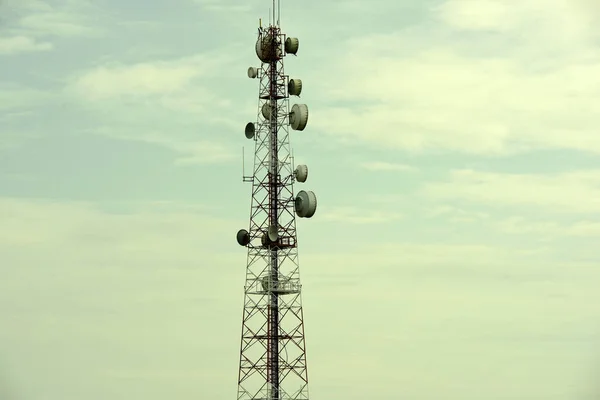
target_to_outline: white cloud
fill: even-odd
[[[220,235],[234,237],[238,221],[229,221],[211,216],[211,211],[198,206],[182,205],[175,203],[154,202],[128,205],[136,211],[129,213],[105,213],[93,203],[74,202],[64,203],[45,200],[35,200],[0,198],[0,204],[5,213],[1,216],[0,245],[7,257],[14,250],[24,249],[28,246],[35,246],[44,251],[52,251],[66,245],[73,246],[69,254],[63,254],[59,257],[85,257],[88,251],[103,253],[108,258],[86,261],[92,263],[101,263],[110,258],[128,255],[132,264],[149,262],[152,258],[154,266],[160,264],[159,257],[171,257],[176,252],[179,259],[173,261],[180,265],[193,263],[196,257],[199,242],[215,239]]]
[[[397,212],[373,210],[365,210],[362,208],[347,206],[349,207],[342,207],[328,208],[319,210],[319,216],[323,221],[336,222],[348,224],[380,224],[394,221],[402,218],[402,214]]]
[[[102,126],[88,130],[89,132],[125,140],[139,141],[163,146],[180,154],[175,163],[179,165],[194,164],[208,164],[226,162],[240,155],[232,150],[238,148],[228,143],[226,133],[217,138],[210,133],[215,129],[225,133],[229,130],[243,130],[243,111],[219,95],[219,91],[209,90],[215,75],[223,74],[223,67],[231,65],[231,59],[237,57],[236,51],[219,51],[215,53],[205,53],[167,61],[157,60],[135,64],[112,63],[82,71],[75,75],[65,88],[66,98],[71,98],[74,105],[102,119]],[[231,116],[238,116],[240,122]]]
[[[588,12],[594,8],[585,0],[556,0],[551,3],[541,0],[508,1],[504,0],[447,0],[435,8],[435,12],[442,22],[453,28],[469,31],[493,31],[505,34],[528,33],[536,37],[540,35],[551,36],[559,39],[560,44],[566,43],[564,39],[575,40],[587,39],[594,31],[594,20]]]
[[[5,110],[28,110],[45,102],[53,98],[51,93],[31,87],[9,83],[0,84],[0,109]]]
[[[597,134],[594,115],[600,114],[600,105],[594,100],[597,96],[596,81],[600,81],[600,61],[581,62],[555,71],[535,74],[524,71],[525,66],[514,60],[467,58],[447,50],[430,50],[410,58],[401,58],[372,61],[376,56],[367,49],[359,50],[360,57],[345,62],[348,79],[355,82],[352,91],[333,89],[328,93],[333,101],[349,97],[378,103],[358,110],[339,107],[328,108],[315,118],[314,124],[335,136],[353,136],[380,147],[393,147],[411,150],[438,149],[455,150],[474,153],[504,153],[533,148],[568,148],[600,152],[600,139]],[[389,90],[389,82],[394,82],[394,91]]]
[[[488,30],[507,31],[515,27],[521,14],[515,12],[515,6],[520,7],[514,2],[501,1],[491,0],[452,0],[441,3],[437,10],[442,21],[451,26],[468,30]],[[525,1],[518,3],[528,3]]]
[[[233,153],[231,147],[223,143],[216,141],[187,141],[183,140],[169,139],[163,136],[152,137],[144,136],[142,140],[149,143],[153,143],[162,145],[181,154],[181,156],[175,160],[175,165],[202,164],[209,164],[225,162],[229,161],[239,156],[239,154]]]
[[[531,250],[523,251],[516,251],[511,254],[501,247],[480,244],[410,243],[401,243],[385,242],[380,244],[376,244],[369,246],[369,250],[379,255],[386,257],[394,257],[398,254],[402,254],[402,263],[416,267],[423,266],[438,266],[442,265],[455,266],[460,265],[466,267],[485,264],[489,267],[497,267],[505,264],[509,260],[515,261],[523,258],[523,256],[531,252]]]
[[[139,64],[131,66],[98,67],[77,78],[73,84],[73,88],[80,96],[93,100],[103,100],[124,95],[140,97],[155,94],[172,93],[186,89],[192,79],[200,74],[201,70],[191,65],[175,65],[167,63],[157,64]]]
[[[241,155],[233,151],[233,147],[224,141],[216,140],[191,139],[169,132],[151,131],[137,132],[103,127],[88,131],[91,133],[97,134],[121,140],[134,141],[158,145],[173,151],[179,154],[174,161],[175,165],[179,165],[183,166],[193,164],[203,165],[227,162],[235,158],[239,158]]]
[[[360,165],[365,169],[371,171],[390,171],[405,172],[414,171],[417,169],[414,167],[409,165],[394,163],[383,162],[379,162],[375,161],[376,162],[365,162]]]
[[[23,36],[13,36],[15,37],[0,38],[0,54],[13,54],[27,52],[44,51],[53,50],[53,45],[49,42],[41,42],[29,37]]]
[[[561,223],[554,221],[546,221],[532,220],[531,218],[515,216],[495,223],[496,228],[505,233],[520,235],[534,235],[542,237],[553,238],[569,236],[576,237],[593,237],[600,236],[600,223],[591,221],[581,221],[569,224]]]
[[[223,13],[247,13],[252,10],[253,10],[253,6],[249,4],[242,4],[228,3],[222,0],[194,0],[194,2],[198,4],[205,10],[218,12]]]
[[[470,170],[453,171],[449,180],[445,182],[425,183],[420,191],[423,195],[440,200],[457,200],[467,203],[481,203],[490,206],[528,206],[556,213],[592,213],[600,211],[600,171],[596,170],[569,172],[552,175],[520,174],[506,174],[474,171]]]
[[[488,219],[490,217],[489,214],[482,212],[466,210],[460,208],[447,205],[443,205],[441,206],[436,206],[431,209],[427,210],[426,215],[429,218],[435,218],[444,217],[451,222],[470,222]]]
[[[65,37],[98,35],[101,32],[99,28],[86,24],[92,21],[88,18],[79,16],[79,15],[60,12],[48,12],[46,13],[33,14],[24,17],[20,20],[19,24],[22,29],[35,35],[48,36],[60,36]]]
[[[98,7],[88,0],[66,0],[58,4],[49,1],[33,0],[18,1],[14,0],[4,0],[8,3],[4,9],[9,11],[8,15],[10,19],[9,29],[12,33],[46,37],[65,37],[88,36],[96,36],[102,32],[102,28],[95,23],[103,13]]]
[[[183,165],[198,164],[202,165],[226,162],[236,158],[239,155],[232,152],[229,146],[213,142],[203,141],[205,142],[185,143],[174,143],[172,148],[184,154],[190,154],[176,160],[176,165]]]
[[[231,107],[230,99],[225,99],[216,92],[207,89],[212,85],[211,79],[217,76],[221,79],[227,79],[223,69],[229,68],[238,57],[239,46],[233,46],[227,49],[167,60],[158,59],[142,63],[128,64],[113,62],[81,71],[74,75],[66,87],[66,92],[86,101],[94,106],[110,106],[112,112],[123,114],[122,107],[127,107],[129,113],[132,107],[142,108],[148,105],[150,98],[153,106],[158,105],[167,110],[196,114],[200,111],[206,115],[216,114],[213,107]]]
[[[391,284],[404,290],[416,283],[425,281],[454,288],[458,285],[474,290],[478,287],[494,287],[512,280],[515,284],[533,281],[559,281],[568,273],[562,269],[560,262],[556,260],[551,246],[544,244],[515,246],[456,241],[456,237],[436,242],[401,240],[396,240],[375,230],[370,233],[366,231],[359,233],[365,238],[362,244],[349,246],[347,251],[330,252],[325,254],[312,252],[302,255],[302,261],[310,270],[307,279],[321,281],[323,285],[329,285],[333,282],[381,286],[385,276],[403,276],[407,280],[399,280]],[[568,263],[577,274],[596,276],[597,271],[589,269],[594,263],[578,263],[570,260]],[[350,284],[339,288],[338,295],[352,295],[351,291],[357,289]],[[375,244],[366,238],[371,234],[378,238],[380,242]]]
[[[0,137],[0,150],[4,151],[7,150],[13,150],[30,141],[39,138],[39,133],[35,133],[19,131],[6,130]],[[10,175],[15,176],[14,173]]]
[[[379,205],[386,204],[398,203],[403,202],[410,202],[414,201],[411,195],[406,193],[404,194],[370,194],[366,195],[366,200],[371,203]]]
[[[322,75],[335,74],[341,79],[325,82],[319,98],[329,99],[330,103],[313,116],[313,124],[334,137],[350,142],[355,138],[376,147],[405,149],[410,151],[445,150],[479,154],[504,154],[540,148],[564,148],[600,152],[600,138],[597,134],[595,115],[599,115],[600,54],[590,40],[591,31],[580,32],[580,19],[564,9],[569,5],[544,2],[536,5],[535,12],[530,12],[529,2],[523,1],[511,7],[510,14],[519,21],[523,19],[518,28],[505,27],[515,36],[481,36],[465,37],[463,42],[452,39],[455,26],[443,26],[431,31],[430,27],[420,27],[396,33],[353,38],[340,48],[340,59],[320,70]],[[488,24],[507,22],[500,11],[505,6],[486,6],[494,3],[490,0],[461,8],[473,12],[486,9]],[[342,105],[350,101],[363,104],[359,109]],[[468,23],[485,23],[475,14]],[[352,82],[351,87],[340,85],[339,81]],[[554,23],[562,18],[566,21],[559,27]],[[443,7],[460,7],[451,2]]]

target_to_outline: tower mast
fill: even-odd
[[[295,182],[305,183],[308,175],[307,165],[298,165],[295,169],[290,144],[290,130],[303,131],[309,118],[306,104],[294,104],[290,110],[289,102],[290,96],[300,96],[303,82],[285,75],[283,61],[286,55],[296,55],[299,45],[298,39],[284,36],[280,28],[279,0],[273,0],[272,19],[267,29],[259,23],[256,53],[261,63],[259,67],[249,67],[248,78],[260,78],[257,120],[246,125],[245,132],[246,138],[255,141],[254,167],[252,176],[243,176],[243,181],[252,183],[252,192],[249,230],[242,229],[237,234],[237,243],[248,248],[238,385],[238,400],[308,400],[308,381],[302,305],[295,217],[311,218],[316,210],[316,195],[310,191],[300,191],[295,197],[293,187]]]

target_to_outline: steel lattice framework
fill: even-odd
[[[249,230],[239,230],[238,243],[248,248],[238,385],[238,400],[308,400],[308,381],[297,242],[296,229],[296,214],[302,201],[294,197],[294,182],[306,180],[299,178],[293,164],[290,145],[290,129],[303,130],[308,116],[306,105],[304,115],[297,109],[290,110],[289,99],[290,78],[284,72],[283,58],[287,54],[294,54],[298,46],[297,38],[287,38],[281,31],[278,23],[272,23],[268,28],[258,27],[257,54],[261,60],[260,68],[249,68],[248,77],[260,79],[257,121],[246,126],[246,137],[255,141],[254,165],[252,176],[244,176],[244,181],[252,183],[252,192]],[[291,121],[304,118],[304,125],[299,127]]]

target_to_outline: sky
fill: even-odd
[[[595,0],[379,0],[282,1],[282,30],[300,40],[299,56],[286,59],[286,73],[303,81],[302,100],[311,109],[307,129],[291,133],[296,163],[309,165],[309,179],[299,189],[315,191],[319,204],[315,217],[297,221],[311,399],[489,400],[594,400],[600,396],[600,254],[595,244],[600,238],[600,7]],[[251,187],[242,182],[242,147],[248,172],[253,148],[242,132],[247,122],[256,120],[258,81],[247,79],[246,68],[259,65],[254,48],[259,17],[268,20],[270,1],[196,0],[0,0],[0,398],[10,400],[232,399],[236,397],[246,252],[234,241],[237,230],[248,227]]]

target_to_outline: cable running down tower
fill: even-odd
[[[257,120],[246,125],[245,137],[255,142],[253,175],[243,177],[243,181],[252,183],[252,191],[249,230],[241,229],[237,234],[237,243],[248,248],[238,385],[237,400],[308,400],[308,379],[307,368],[295,217],[310,218],[315,214],[317,203],[315,194],[311,191],[300,191],[295,197],[293,187],[295,182],[305,183],[309,174],[306,164],[295,167],[290,146],[290,129],[303,132],[308,122],[308,107],[304,104],[295,104],[290,108],[290,96],[301,96],[303,81],[285,76],[283,60],[286,55],[296,55],[299,47],[299,39],[285,36],[281,31],[279,21],[279,8],[273,1],[272,21],[266,29],[259,23],[256,53],[261,62],[260,66],[248,68],[248,77],[260,80]]]

